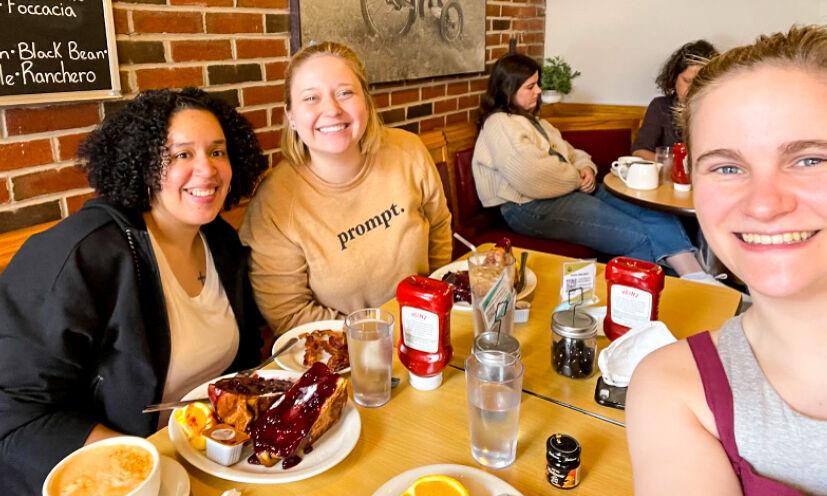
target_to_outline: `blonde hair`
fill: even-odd
[[[353,50],[346,46],[335,42],[325,41],[303,48],[293,56],[286,70],[285,81],[285,110],[290,111],[292,107],[291,87],[293,75],[303,63],[317,56],[327,55],[338,57],[349,67],[359,81],[366,105],[368,118],[365,131],[359,142],[360,151],[363,155],[370,156],[377,152],[381,143],[382,125],[374,103],[370,95],[364,65]],[[283,130],[281,140],[281,150],[284,157],[295,166],[306,164],[310,158],[308,149],[295,130],[291,128],[287,112],[284,113]]]
[[[812,25],[810,26],[794,26],[786,33],[779,33],[759,36],[755,44],[734,48],[712,59],[702,68],[694,79],[687,96],[685,104],[676,110],[689,149],[691,123],[694,111],[705,94],[727,77],[764,65],[784,66],[822,73],[827,72],[827,27]]]

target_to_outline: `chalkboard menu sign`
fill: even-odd
[[[120,89],[111,0],[0,0],[0,105],[109,98],[119,96]]]

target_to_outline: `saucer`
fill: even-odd
[[[172,458],[160,455],[161,469],[161,480],[159,496],[188,496],[190,493],[190,481],[187,473],[181,464]]]

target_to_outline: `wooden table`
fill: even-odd
[[[655,190],[640,190],[627,187],[618,177],[612,174],[607,174],[603,179],[603,183],[608,191],[617,197],[647,208],[681,215],[694,217],[695,213],[692,192],[680,192],[675,190],[671,181],[665,181]]]
[[[538,283],[530,298],[531,310],[529,322],[515,325],[513,334],[522,344],[521,354],[526,370],[523,385],[525,391],[580,410],[585,413],[619,423],[624,422],[625,416],[623,411],[597,404],[593,399],[598,370],[592,377],[584,379],[570,379],[557,374],[552,368],[550,360],[551,334],[550,330],[551,314],[560,301],[559,291],[562,281],[562,262],[572,259],[555,255],[528,250],[530,254],[527,264],[537,275]],[[671,277],[667,277],[660,300],[659,317],[678,339],[683,338],[701,331],[717,329],[729,318],[735,315],[742,295],[733,289],[726,287],[712,286]],[[473,323],[470,311],[454,310],[451,315],[451,332],[454,356],[452,364],[461,368],[471,349],[473,338]],[[598,263],[597,280],[597,292],[602,306],[606,304],[605,266]],[[398,316],[398,305],[392,300],[382,307]],[[609,339],[601,337],[598,344],[600,350],[609,345]],[[517,260],[522,250],[515,248]]]
[[[266,495],[370,495],[384,483],[400,473],[420,466],[444,463],[460,464],[483,468],[471,458],[464,376],[462,371],[449,366],[444,372],[444,383],[437,390],[424,392],[413,389],[407,382],[407,375],[395,357],[395,375],[402,377],[402,383],[394,391],[390,402],[379,408],[358,408],[361,417],[362,431],[355,449],[340,463],[326,472],[302,481],[275,485],[255,485],[223,480],[209,475],[191,466],[176,453],[165,428],[149,438],[163,454],[177,459],[189,473],[193,496],[218,495],[229,488],[239,488],[245,496]],[[549,494],[554,491],[545,479],[545,441],[552,433],[563,432],[572,435],[580,442],[583,450],[581,485],[567,494],[599,494],[632,495],[631,472],[624,429],[524,393],[520,408],[519,433],[516,462],[508,468],[487,471],[506,481],[527,496]]]
[[[473,328],[470,312],[454,311],[451,318],[454,359],[444,372],[444,383],[434,391],[418,391],[409,386],[407,373],[394,354],[394,375],[402,379],[388,404],[378,408],[357,408],[361,416],[362,432],[354,450],[339,464],[323,473],[303,481],[274,485],[254,485],[218,479],[193,467],[176,453],[165,428],[149,438],[163,454],[177,459],[189,473],[193,496],[218,495],[230,488],[240,488],[245,496],[266,495],[336,495],[349,494],[370,495],[384,483],[404,471],[425,465],[450,463],[482,468],[471,458],[469,428],[463,366],[471,347]],[[552,433],[561,432],[575,436],[583,448],[581,485],[568,494],[599,494],[632,495],[631,470],[624,429],[617,424],[623,421],[623,412],[596,404],[592,398],[596,376],[579,381],[556,375],[550,367],[550,315],[559,300],[561,263],[568,258],[530,251],[528,266],[538,275],[538,284],[532,295],[532,310],[529,323],[515,325],[515,335],[523,342],[522,355],[525,366],[517,458],[513,465],[504,469],[487,471],[506,481],[526,495],[550,494],[555,491],[545,479],[545,441]],[[679,338],[706,328],[716,328],[736,311],[740,294],[733,290],[667,278],[660,306],[661,318]],[[598,295],[605,303],[605,285],[602,264],[598,272]],[[398,315],[397,303],[391,300],[382,307]],[[600,348],[608,344],[607,338],[600,338]]]

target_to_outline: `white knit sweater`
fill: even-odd
[[[596,172],[597,168],[587,153],[574,148],[562,138],[560,132],[545,120],[539,120],[549,139],[544,138],[526,117],[498,111],[487,118],[477,140],[473,157],[472,167],[478,195],[484,207],[496,206],[508,202],[522,204],[533,200],[559,197],[578,189],[580,184],[579,170],[587,167]],[[568,159],[568,163],[548,153],[550,146]]]

